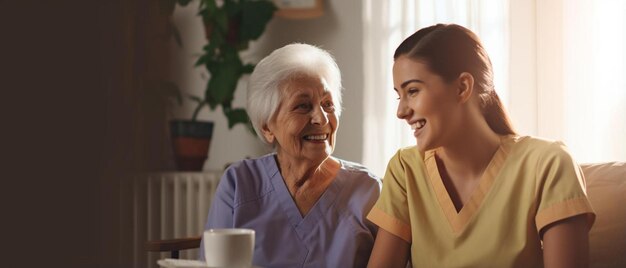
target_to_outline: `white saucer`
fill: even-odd
[[[204,262],[196,260],[175,259],[165,258],[167,259],[162,259],[157,261],[157,263],[160,267],[167,268],[219,268],[217,267],[210,267]],[[257,266],[253,266],[249,268],[263,268],[258,266]]]

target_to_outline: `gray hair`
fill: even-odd
[[[339,117],[341,113],[341,94],[342,88],[340,71],[333,57],[326,51],[315,46],[306,44],[294,43],[285,46],[275,50],[257,64],[249,79],[247,93],[247,111],[255,131],[263,142],[268,143],[263,136],[262,129],[267,124],[274,115],[280,103],[281,97],[281,86],[290,79],[303,75],[325,78],[327,85],[326,90],[330,91],[335,107],[335,114]]]

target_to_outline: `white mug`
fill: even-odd
[[[255,231],[251,229],[233,228],[229,229],[209,229],[203,233],[203,238],[205,258],[206,262],[209,267],[248,268],[252,267],[252,259],[254,250],[255,238]]]

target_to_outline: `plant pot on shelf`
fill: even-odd
[[[172,120],[170,123],[170,128],[174,154],[177,168],[181,171],[201,171],[208,156],[208,153],[213,132],[214,123],[209,121]]]

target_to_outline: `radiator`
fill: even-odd
[[[122,233],[122,241],[132,241],[130,245],[124,245],[120,247],[121,254],[129,254],[128,259],[130,266],[139,268],[148,267],[158,267],[156,260],[170,257],[168,252],[160,253],[146,251],[145,244],[148,240],[156,240],[189,237],[202,235],[211,202],[222,172],[211,171],[209,172],[176,172],[135,175],[129,183],[125,194],[122,194],[121,210],[123,214],[130,215],[130,218],[121,216],[121,228],[128,230]],[[198,249],[180,251],[180,259],[198,259]]]

